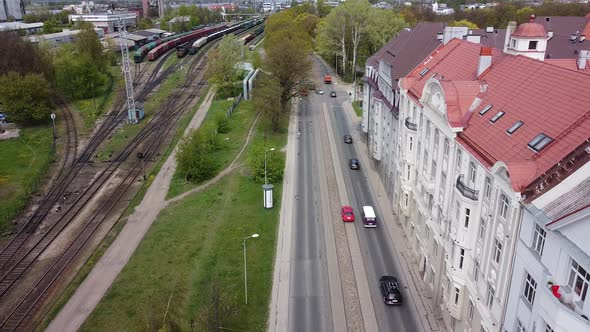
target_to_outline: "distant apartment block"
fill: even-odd
[[[24,5],[21,0],[0,0],[0,22],[6,21],[10,18],[16,20],[22,20],[24,15]]]

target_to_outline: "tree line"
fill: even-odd
[[[63,44],[56,48],[43,44],[34,44],[21,38],[17,32],[0,31],[0,44],[12,46],[0,48],[0,111],[6,114],[9,121],[25,125],[47,122],[52,109],[51,98],[57,96],[72,100],[92,97],[94,91],[99,89],[108,82],[108,75],[109,55],[105,53],[96,33],[90,24],[80,24],[80,31],[72,44]]]

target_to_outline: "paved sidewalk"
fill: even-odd
[[[435,308],[432,302],[432,295],[422,278],[419,272],[418,263],[410,247],[409,243],[398,219],[392,212],[392,202],[388,197],[372,160],[370,160],[365,140],[361,137],[366,135],[360,131],[361,118],[356,115],[352,106],[352,95],[348,102],[344,103],[345,109],[348,114],[349,120],[355,129],[353,135],[357,147],[360,151],[360,163],[363,165],[367,175],[369,183],[375,194],[375,198],[384,219],[383,221],[386,226],[392,240],[396,255],[399,257],[399,262],[406,281],[408,290],[412,297],[424,331],[436,331],[447,332],[439,309]],[[344,83],[337,78],[337,83],[341,89],[343,89],[353,95],[353,88],[352,84]]]
[[[175,157],[177,149],[171,153],[147,191],[141,203],[129,217],[123,229],[86,278],[49,326],[46,331],[51,332],[60,332],[77,331],[92,312],[130,258],[144,236],[160,212],[167,204],[166,197],[176,166]],[[204,119],[211,104],[215,93],[214,89],[210,89],[209,93],[186,129],[184,136],[192,129],[198,128]]]

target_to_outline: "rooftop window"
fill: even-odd
[[[497,122],[505,113],[506,112],[501,111],[497,113],[490,119],[491,124],[492,123],[493,123]]]
[[[479,115],[482,116],[492,108],[494,106],[491,104],[487,104],[489,105],[486,105],[483,109],[479,111]]]
[[[554,140],[550,137],[543,133],[540,133],[532,140],[528,143],[528,147],[529,147],[536,152],[539,152],[543,149]]]
[[[516,130],[520,128],[524,123],[524,122],[519,120],[506,131],[509,135],[513,134]]]
[[[425,68],[419,73],[420,77],[422,77],[427,73],[428,73],[430,69],[426,67],[427,68]]]

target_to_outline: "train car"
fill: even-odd
[[[176,38],[155,47],[155,48],[148,52],[148,60],[152,61],[156,59],[161,55],[173,48],[184,43],[200,38],[224,29],[227,25],[223,24],[217,26],[209,27],[195,31],[176,36]]]
[[[185,43],[176,47],[176,54],[178,58],[182,58],[188,54],[190,45],[189,43]]]
[[[190,54],[196,54],[196,53],[200,47],[201,48],[208,40],[208,37],[203,37],[194,42],[190,48]],[[217,32],[215,33],[211,34],[213,35],[219,33]]]
[[[245,45],[252,41],[256,36],[255,34],[249,34],[244,40],[244,45]]]

